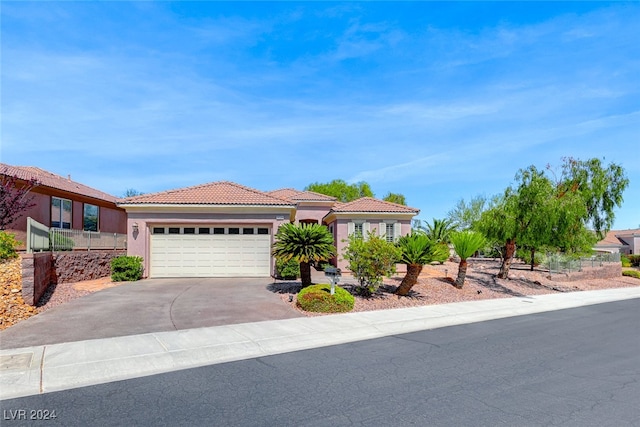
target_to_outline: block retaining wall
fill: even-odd
[[[66,252],[47,252],[28,254],[22,254],[22,296],[26,304],[35,305],[50,285],[96,279],[111,275],[111,261],[114,257],[126,255],[126,251],[101,251]]]

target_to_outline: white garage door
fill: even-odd
[[[150,277],[270,277],[270,229],[265,227],[237,226],[222,226],[218,227],[208,226],[195,227],[191,226],[160,226],[152,228],[150,254]]]

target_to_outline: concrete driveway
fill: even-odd
[[[273,281],[269,278],[195,278],[191,279],[150,279],[125,284],[97,292],[48,310],[0,332],[0,349],[6,349],[139,334],[260,321],[301,317],[301,314],[282,301],[279,295],[267,289]]]

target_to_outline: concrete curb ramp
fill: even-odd
[[[197,367],[382,337],[449,326],[636,298],[640,298],[640,287],[542,295],[529,297],[496,299],[400,309],[297,318],[146,334],[5,350],[0,351],[0,400],[74,388]]]

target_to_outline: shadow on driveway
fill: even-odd
[[[0,349],[15,348],[156,332],[299,317],[303,316],[287,304],[278,295],[266,289],[273,281],[269,278],[191,278],[187,279],[148,279],[102,290],[53,308],[23,321],[0,332]]]

